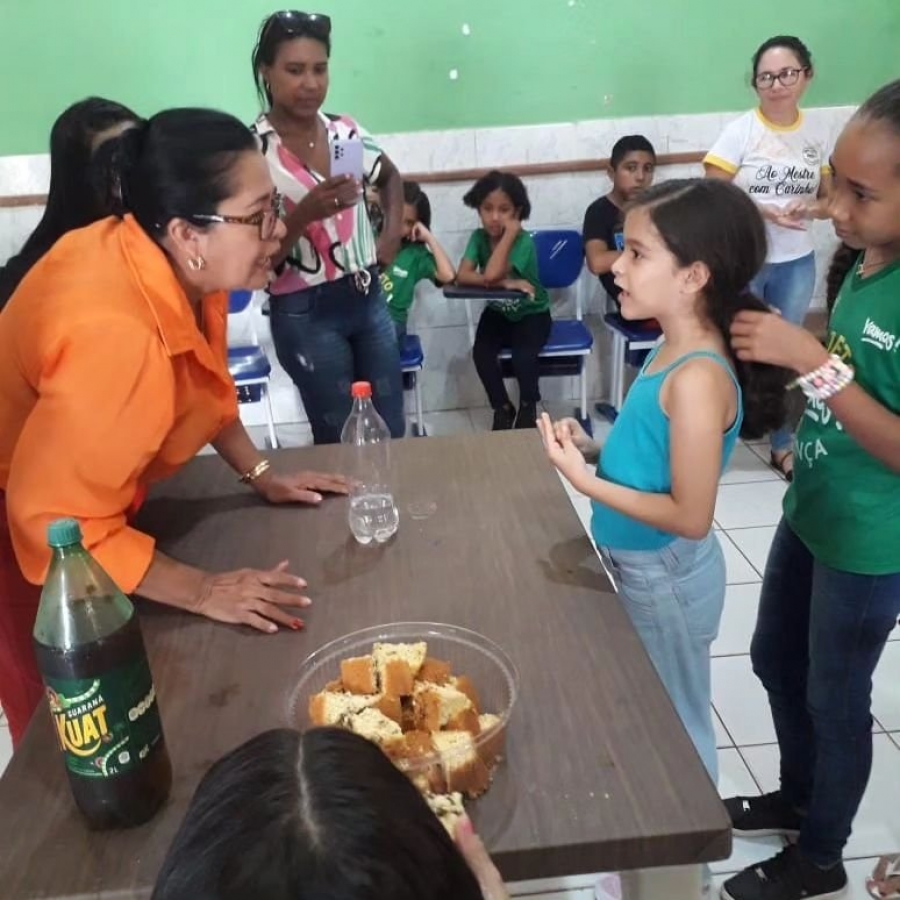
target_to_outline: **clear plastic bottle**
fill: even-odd
[[[359,544],[384,543],[396,533],[399,523],[399,515],[390,486],[390,431],[372,403],[372,390],[369,382],[357,382],[352,385],[353,408],[342,430],[341,442],[355,448],[354,458],[350,473],[353,483],[351,487],[348,520],[351,531]]]

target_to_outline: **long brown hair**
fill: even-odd
[[[645,207],[655,227],[669,250],[684,268],[700,261],[709,269],[710,277],[703,293],[708,317],[722,335],[743,393],[744,419],[741,435],[750,438],[761,437],[782,425],[786,418],[785,387],[790,373],[781,367],[739,361],[731,349],[730,327],[738,311],[749,310],[770,313],[769,308],[749,291],[749,284],[765,262],[767,250],[765,225],[756,206],[742,190],[721,180],[685,179],[664,182],[641,193],[629,208]]]

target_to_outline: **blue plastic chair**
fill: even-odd
[[[251,320],[251,329],[252,343],[248,345],[228,346],[228,361],[229,371],[234,381],[239,403],[263,403],[265,412],[270,445],[274,449],[278,448],[274,417],[269,388],[271,375],[271,365],[259,342],[255,327]],[[241,314],[250,306],[252,299],[252,291],[233,291],[229,296],[229,315]]]
[[[567,375],[577,374],[580,382],[580,403],[575,413],[582,425],[590,432],[591,424],[587,409],[587,377],[586,362],[593,349],[593,335],[583,321],[584,304],[582,275],[584,259],[582,236],[578,231],[566,229],[531,231],[536,246],[540,281],[547,290],[567,289],[575,285],[576,315],[574,319],[553,320],[549,337],[540,355],[542,376]],[[470,341],[474,343],[476,327],[471,306],[471,300],[521,296],[513,292],[499,291],[486,291],[475,288],[452,287],[444,290],[447,297],[465,299]],[[511,351],[505,348],[499,357],[508,364],[511,357]]]
[[[618,311],[608,311],[604,317],[604,324],[612,339],[612,350],[610,358],[610,398],[608,402],[596,403],[596,411],[613,422],[621,409],[624,399],[625,365],[640,366],[651,349],[656,346],[662,334],[658,328],[637,326],[632,322],[623,318]]]
[[[419,375],[424,369],[424,354],[420,338],[414,334],[406,334],[401,349],[401,367],[403,374],[409,377],[404,381],[414,390],[416,412],[413,432],[415,436],[425,436],[426,432],[423,417],[423,407],[421,387],[421,381]]]

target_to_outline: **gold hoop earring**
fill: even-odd
[[[206,261],[204,257],[198,255],[197,257],[189,258],[188,261],[189,268],[193,271],[198,272],[204,270],[206,267]]]

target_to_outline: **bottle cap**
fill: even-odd
[[[55,548],[62,548],[71,546],[82,543],[82,534],[80,525],[76,520],[69,518],[53,521],[48,528],[47,540],[50,547]]]
[[[353,382],[351,389],[351,395],[353,399],[371,399],[372,395],[372,390],[370,382],[359,381],[361,382]]]

